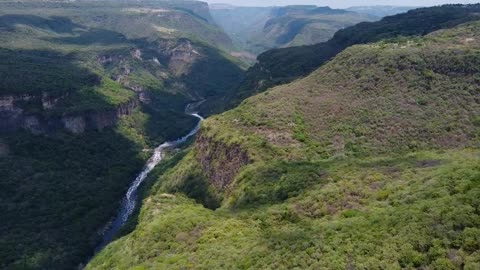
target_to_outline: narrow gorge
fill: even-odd
[[[0,130],[12,132],[19,130],[25,130],[34,134],[51,133],[60,130],[65,130],[74,134],[80,134],[85,132],[85,130],[96,130],[100,131],[105,128],[114,126],[121,117],[132,114],[134,110],[139,107],[141,101],[136,97],[132,97],[126,102],[118,105],[113,108],[108,108],[100,111],[73,113],[58,113],[57,104],[67,97],[67,94],[55,97],[45,93],[40,96],[30,95],[14,95],[0,96]],[[23,108],[27,104],[30,106],[37,106],[40,110],[33,111]]]
[[[165,142],[153,150],[153,155],[148,160],[143,169],[131,184],[121,203],[117,216],[107,225],[105,230],[102,234],[102,242],[95,248],[95,253],[99,252],[114,239],[119,231],[126,223],[135,210],[138,200],[138,190],[151,171],[164,159],[166,152],[174,149],[180,146],[193,136],[200,130],[201,122],[205,119],[192,109],[205,101],[201,101],[188,104],[186,108],[185,113],[199,119],[198,124],[186,135],[175,140]]]

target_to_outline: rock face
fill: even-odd
[[[201,47],[194,45],[189,39],[181,38],[177,40],[171,39],[159,39],[155,42],[141,49],[137,48],[131,49],[129,54],[121,53],[117,54],[113,53],[102,55],[97,57],[97,63],[103,66],[106,70],[110,70],[112,79],[139,94],[140,100],[144,103],[149,103],[150,99],[146,90],[139,82],[132,79],[132,75],[141,72],[149,73],[161,82],[171,81],[170,87],[182,84],[182,79],[186,76],[190,75],[193,66],[206,56]],[[147,54],[153,55],[153,58],[144,59],[143,56]],[[182,90],[185,86],[174,87]]]
[[[21,107],[16,104],[26,102],[35,99],[35,96],[29,95],[20,95],[16,96],[12,95],[8,95],[6,96],[0,96],[0,130],[2,131],[15,130],[20,128],[24,128],[29,129],[36,134],[36,128],[34,123],[37,122],[35,118],[30,116],[27,117],[24,113],[24,111]]]
[[[178,77],[179,76],[184,75],[188,73],[191,67],[202,55],[194,48],[189,40],[185,39],[181,39],[175,47],[167,52],[166,51],[166,55],[169,59],[168,63],[168,67],[172,74]]]
[[[139,102],[138,98],[133,98],[128,102],[120,105],[114,110],[107,111],[101,112],[96,112],[88,114],[84,118],[86,122],[86,127],[99,130],[115,125],[118,120],[123,116],[132,114],[133,111],[139,106]]]
[[[7,144],[0,142],[0,158],[8,156],[9,152],[9,146]]]
[[[31,132],[35,134],[46,133],[62,129],[78,135],[88,129],[93,129],[100,130],[114,125],[120,117],[131,114],[139,104],[138,98],[134,98],[126,103],[122,104],[111,110],[84,113],[74,114],[67,114],[51,116],[45,113],[50,110],[54,109],[57,102],[67,96],[50,96],[46,94],[42,94],[42,96],[26,95],[15,96],[15,95],[0,96],[0,132],[14,131],[23,129]],[[24,102],[35,102],[42,105],[38,111],[25,111],[19,104]]]
[[[226,190],[230,185],[242,167],[250,163],[247,153],[238,145],[228,145],[223,142],[213,140],[212,138],[205,136],[200,132],[196,140],[195,148],[197,152],[197,157],[198,161],[201,165],[203,171],[209,179],[211,184],[221,191]]]
[[[66,116],[61,119],[64,128],[71,132],[75,134],[79,134],[84,132],[86,127],[86,122],[83,116]]]
[[[45,110],[50,110],[54,108],[58,102],[68,96],[68,94],[64,94],[59,96],[51,95],[47,93],[42,93],[42,97],[41,101],[42,103],[42,108]]]

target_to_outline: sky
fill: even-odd
[[[480,2],[480,0],[410,0],[202,0],[211,3],[218,3],[231,4],[241,6],[280,6],[298,4],[313,4],[319,6],[329,6],[333,8],[344,8],[354,6],[377,5],[385,5],[408,6],[428,6],[439,5],[449,3],[471,4]]]

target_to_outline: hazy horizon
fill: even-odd
[[[329,6],[335,8],[343,8],[355,6],[373,6],[378,5],[401,6],[432,6],[446,4],[468,4],[479,3],[479,0],[454,1],[436,0],[203,0],[211,4],[229,4],[239,6],[273,6],[296,5],[300,5],[305,4],[321,6]]]

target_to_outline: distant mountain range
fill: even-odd
[[[352,7],[345,9],[347,10],[355,12],[368,14],[373,16],[382,17],[389,16],[397,14],[406,12],[410,10],[420,8],[420,6],[416,7],[412,7],[392,6],[354,6],[356,7]]]
[[[275,85],[287,83],[304,76],[313,71],[331,59],[346,48],[356,44],[363,44],[400,36],[409,36],[424,35],[436,30],[457,25],[466,22],[478,19],[479,5],[447,5],[445,6],[416,9],[408,12],[386,17],[379,21],[362,23],[340,30],[328,41],[314,45],[274,49],[260,54],[257,58],[257,63],[247,71],[246,79],[242,83],[237,91],[231,91],[236,96],[232,98],[235,105],[253,92],[258,93]]]
[[[359,13],[351,11],[338,9],[332,9],[328,7],[306,6],[264,7],[239,7],[228,5],[210,5],[211,13],[214,19],[225,31],[232,39],[240,50],[245,50],[251,53],[256,54],[260,53],[269,49],[285,47],[316,44],[330,39],[337,30],[365,21],[373,21],[379,18],[365,13]]]

